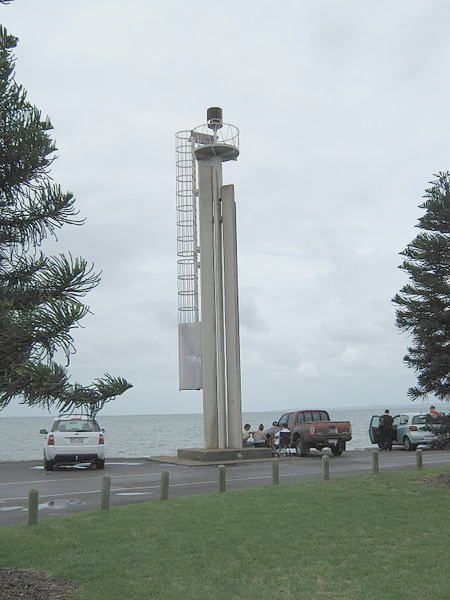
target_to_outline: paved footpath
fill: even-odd
[[[32,461],[9,463],[0,463],[0,526],[9,525],[26,521],[28,491],[32,488],[39,490],[40,502],[40,518],[98,509],[100,504],[101,479],[104,474],[111,475],[111,507],[159,499],[161,470],[167,470],[170,474],[170,497],[215,491],[218,487],[218,465],[196,466],[183,466],[171,464],[163,464],[144,459],[110,459],[103,471],[83,467],[60,468],[53,472],[45,472],[40,461]],[[227,465],[227,485],[230,490],[258,486],[271,485],[271,460]],[[288,483],[321,478],[321,458],[318,454],[307,458],[289,457],[280,460],[280,483]],[[341,457],[330,457],[330,477],[371,473],[372,449],[345,452]],[[380,470],[398,470],[415,468],[415,453],[397,449],[391,452],[380,452]],[[450,452],[423,451],[423,466],[443,466],[450,463]]]

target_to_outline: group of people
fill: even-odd
[[[264,447],[268,446],[268,437],[269,435],[263,424],[261,423],[256,431],[251,431],[251,426],[248,422],[244,426],[242,434],[242,443],[243,447]]]
[[[263,423],[259,424],[258,429],[254,431],[251,431],[251,426],[248,422],[244,426],[242,434],[242,443],[243,447],[265,447],[272,448],[272,450],[276,450],[280,434],[285,433],[290,433],[290,430],[286,427],[280,427],[275,422],[270,428],[266,429]]]
[[[380,441],[379,446],[381,450],[386,450],[391,451],[394,437],[393,419],[390,413],[389,409],[386,409],[384,415],[380,419],[379,430],[380,428]],[[443,412],[438,411],[434,405],[431,405],[428,413],[432,419],[436,418],[440,418],[445,416]]]

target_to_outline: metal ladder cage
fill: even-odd
[[[176,204],[177,226],[177,254],[178,320],[179,324],[199,323],[198,280],[199,263],[198,259],[199,249],[197,225],[197,202],[196,175],[196,165],[194,151],[194,144],[191,130],[184,130],[176,133]]]

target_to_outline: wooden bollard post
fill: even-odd
[[[167,471],[162,471],[161,474],[161,490],[160,499],[163,500],[168,500],[169,496],[169,472]]]
[[[329,456],[326,455],[322,457],[322,476],[323,480],[329,480]]]
[[[372,472],[374,475],[379,474],[379,451],[377,450],[373,450],[372,453]]]
[[[417,449],[416,452],[416,463],[417,469],[422,469],[423,465],[423,450],[421,449]]]
[[[275,485],[279,485],[279,459],[277,458],[273,458],[272,461],[272,484]]]
[[[38,522],[38,512],[39,498],[39,494],[38,490],[34,489],[30,489],[28,497],[28,525],[36,525]]]
[[[110,507],[110,496],[111,482],[111,478],[109,475],[105,475],[102,477],[101,500],[101,510],[108,510]]]
[[[226,490],[226,469],[225,465],[219,465],[218,469],[219,475],[219,492],[225,492]]]

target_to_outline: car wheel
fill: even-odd
[[[104,460],[97,459],[96,462],[96,467],[99,471],[100,470],[104,469],[105,465],[105,460],[103,459]]]
[[[304,444],[304,443],[299,436],[295,441],[295,448],[297,456],[305,457],[309,455],[309,447]]]
[[[411,441],[408,436],[403,437],[403,441],[404,449],[408,451],[412,451],[415,449],[415,445],[411,443]]]
[[[47,460],[44,454],[44,469],[47,471],[53,471],[54,469],[54,461],[52,460]]]

